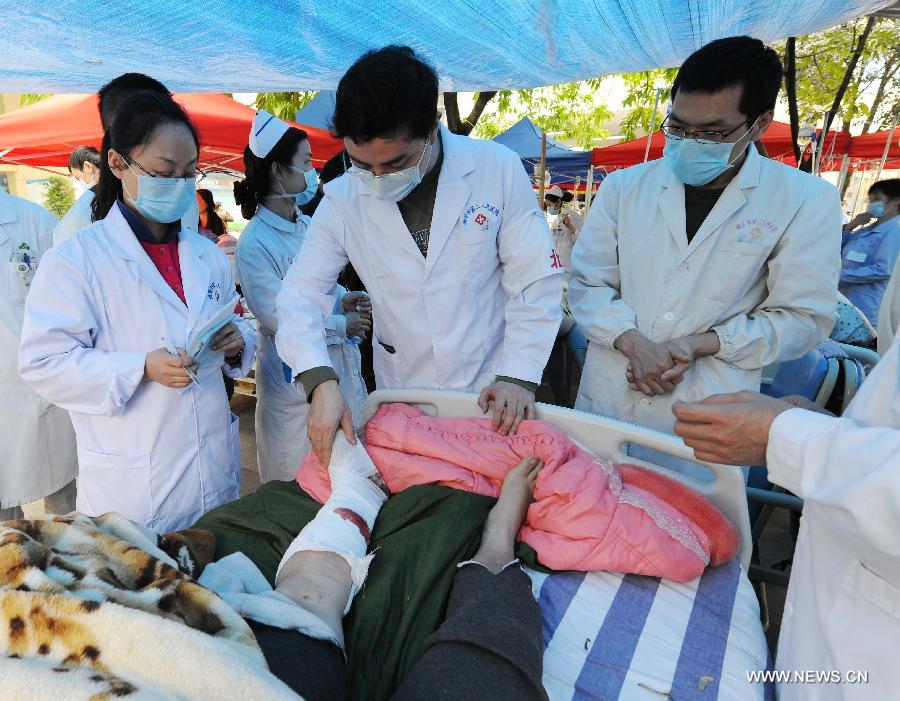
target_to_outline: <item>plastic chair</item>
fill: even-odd
[[[857,361],[861,364],[866,376],[871,372],[880,360],[879,354],[875,351],[870,349],[852,345],[840,343],[840,348],[852,359]]]
[[[782,397],[792,395],[800,395],[824,407],[834,391],[840,372],[840,363],[837,357],[827,357],[818,346],[801,357],[795,360],[781,363],[770,384],[761,386],[762,393],[772,397]]]
[[[841,413],[843,414],[855,396],[866,375],[863,365],[860,361],[851,357],[843,359],[842,364],[844,372],[844,383],[841,404]]]

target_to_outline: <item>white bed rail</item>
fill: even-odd
[[[739,554],[745,572],[749,567],[752,550],[751,533],[743,474],[740,468],[699,461],[694,457],[693,452],[677,437],[661,432],[605,417],[546,404],[537,403],[537,418],[558,428],[599,457],[643,466],[663,474],[692,488],[704,495],[732,521],[739,532],[741,543]],[[476,403],[477,395],[467,393],[417,389],[377,390],[370,395],[365,405],[364,420],[368,420],[383,403],[401,403],[414,405],[430,416],[463,417],[484,417]],[[714,475],[713,481],[699,481],[687,475],[626,455],[624,446],[628,443],[643,446],[704,467]]]

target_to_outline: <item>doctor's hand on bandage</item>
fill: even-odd
[[[226,361],[232,361],[240,357],[244,347],[244,341],[243,336],[234,322],[230,322],[216,332],[212,339],[212,348],[217,351],[224,351]]]
[[[478,405],[485,414],[493,407],[492,428],[502,435],[514,435],[517,431],[519,425],[523,420],[536,418],[536,414],[534,393],[516,384],[502,381],[497,381],[483,389],[478,398]]]
[[[312,393],[307,423],[307,432],[313,450],[325,469],[329,465],[335,436],[339,427],[343,430],[348,441],[352,444],[356,444],[352,415],[336,380],[329,380],[316,386]]]
[[[142,382],[152,381],[171,388],[183,388],[188,386],[192,381],[186,369],[196,370],[198,366],[195,360],[186,354],[185,349],[177,349],[179,356],[174,356],[165,348],[160,348],[146,354],[144,375]]]

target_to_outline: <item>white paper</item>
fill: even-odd
[[[188,340],[187,353],[199,364],[196,374],[201,380],[215,369],[222,366],[223,355],[221,351],[212,351],[211,342],[216,333],[223,327],[237,318],[234,312],[240,296],[236,293],[226,301],[216,313],[201,326],[197,328]],[[183,389],[182,393],[191,389],[193,383]],[[216,368],[212,368],[210,364],[216,364]],[[201,389],[203,384],[197,382]]]

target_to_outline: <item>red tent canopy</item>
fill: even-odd
[[[879,160],[883,154],[885,142],[891,132],[886,131],[854,136],[845,131],[831,131],[826,138],[820,168],[824,170],[836,170],[840,168],[843,154],[849,154],[852,161]],[[633,140],[607,147],[592,149],[592,164],[611,170],[627,167],[643,162],[648,137]],[[762,141],[770,157],[792,165],[796,165],[793,153],[790,124],[773,122]],[[654,160],[661,157],[665,141],[663,134],[658,131],[651,135],[649,160]],[[892,164],[900,160],[900,128],[894,134],[887,163]]]
[[[886,130],[873,133],[859,135],[852,138],[849,151],[850,156],[855,160],[879,160],[883,155],[886,141],[892,134],[891,130]],[[900,128],[893,130],[893,135],[887,159],[892,160],[900,159]]]
[[[97,108],[97,97],[93,94],[55,95],[31,106],[0,115],[0,160],[32,166],[66,166],[70,153],[79,145],[101,146],[102,131]],[[201,142],[200,167],[243,171],[243,157],[255,110],[222,94],[175,94],[174,99],[182,105],[198,129]],[[309,134],[314,166],[320,167],[342,149],[342,144],[325,130],[294,124]]]
[[[643,162],[647,141],[647,136],[607,147],[593,149],[592,156],[592,165],[604,167],[609,170],[627,167]],[[792,154],[792,147],[790,127],[787,123],[773,122],[763,139],[764,144],[771,158]],[[661,132],[657,131],[650,136],[650,149],[648,160],[654,160],[662,157],[665,139]]]

